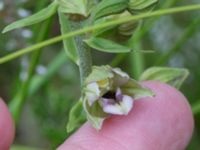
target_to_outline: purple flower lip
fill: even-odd
[[[103,109],[103,111],[109,114],[122,115],[127,115],[128,113],[131,109],[133,105],[133,98],[127,95],[123,95],[120,89],[121,88],[117,88],[116,93],[115,93],[111,91],[107,92],[100,100],[100,103]]]

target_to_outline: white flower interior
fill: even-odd
[[[85,93],[88,100],[88,103],[90,106],[99,98],[100,94],[100,90],[98,84],[95,82],[88,84],[86,88],[86,93]]]
[[[133,106],[133,99],[129,96],[124,95],[122,101],[121,101],[118,103],[112,104],[108,104],[103,107],[103,111],[110,114],[121,115],[127,115],[129,113]]]

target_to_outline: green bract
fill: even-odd
[[[127,115],[133,107],[134,101],[140,99],[138,98],[149,96],[154,96],[153,92],[136,81],[130,78],[129,75],[122,71],[118,68],[112,68],[109,66],[99,66],[101,67],[94,66],[92,72],[85,81],[83,86],[83,94],[81,99],[83,102],[83,106],[86,113],[87,118],[96,129],[101,129],[102,124],[105,119],[111,115]]]
[[[79,61],[78,54],[77,46],[75,40],[75,38],[73,37],[67,39],[63,39],[63,43],[64,49],[68,57],[72,60],[78,65],[79,65]],[[68,18],[64,13],[60,12],[58,12],[60,25],[61,30],[61,34],[63,35],[71,31],[71,26],[70,22]]]
[[[82,100],[79,100],[72,108],[70,111],[69,116],[69,118],[67,126],[67,132],[71,132],[78,128],[85,122],[86,118],[82,105]]]

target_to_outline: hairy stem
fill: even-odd
[[[90,47],[89,47],[85,44],[83,40],[85,40],[83,39],[87,37],[84,35],[80,35],[75,38],[76,42],[77,50],[79,58],[79,70],[80,74],[81,86],[82,86],[85,79],[90,73],[92,69],[92,63],[91,52]],[[85,23],[86,23],[89,21],[87,20],[83,22],[72,22],[71,25],[72,23],[72,28],[76,30],[78,30],[84,27]]]
[[[92,66],[92,62],[90,48],[84,43],[82,38],[78,37],[77,39],[78,53],[80,61],[79,64],[80,77],[81,81],[81,85],[82,85],[85,79],[90,73],[92,69],[91,70]]]

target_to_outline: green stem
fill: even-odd
[[[32,147],[21,145],[12,145],[10,150],[41,150],[44,148],[38,148]]]
[[[40,56],[41,52],[42,51],[36,51],[31,57],[31,59],[30,66],[29,66],[27,79],[23,82],[22,86],[17,94],[11,101],[9,105],[9,107],[15,121],[16,122],[18,122],[22,109],[23,106],[25,102],[28,92],[31,80],[33,75],[35,71],[35,69],[39,61]],[[38,35],[36,41],[37,42],[44,40],[47,37],[51,22],[52,22],[52,19],[48,19],[45,23],[41,28],[41,32]]]
[[[71,37],[79,35],[99,29],[112,26],[117,25],[131,21],[138,20],[146,18],[164,15],[177,13],[185,11],[189,11],[196,10],[200,9],[200,5],[198,5],[194,4],[196,5],[185,6],[167,9],[160,10],[149,13],[139,14],[141,15],[127,17],[125,18],[121,18],[113,21],[109,21],[105,23],[87,27],[71,32],[68,33],[45,41],[23,49],[19,50],[16,52],[6,56],[0,59],[0,64],[1,64],[13,59],[25,54],[41,48],[58,42],[68,38]]]
[[[127,56],[129,54],[125,53],[120,53],[122,54],[117,54],[110,63],[110,66],[115,67],[119,65]]]
[[[159,58],[157,62],[156,61],[156,65],[162,65],[166,63],[169,59],[172,56],[180,50],[181,50],[181,48],[191,36],[195,33],[196,33],[196,30],[199,29],[200,19],[200,18],[196,18],[198,19],[195,19],[190,23],[185,31],[182,36],[170,50],[165,54],[160,57]]]
[[[199,114],[200,112],[200,102],[199,102],[194,105],[192,105],[192,111],[194,115]]]
[[[25,101],[24,96],[25,96],[22,91],[26,90],[27,94],[26,95],[26,99],[29,97],[34,95],[43,85],[47,83],[63,64],[67,62],[67,57],[64,51],[64,50],[60,52],[48,66],[47,71],[47,72],[45,75],[41,76],[38,75],[33,78],[29,81],[29,87],[26,80],[26,85],[24,84],[23,88],[18,92],[20,93],[16,95],[12,100],[10,104],[10,109],[13,115],[14,120],[17,122],[23,105]],[[27,87],[29,88],[27,90],[26,87]]]
[[[82,86],[85,79],[90,73],[92,69],[92,60],[91,55],[90,48],[84,43],[82,38],[78,38],[77,44],[78,50],[78,54],[80,62],[79,63],[79,68],[80,74],[81,84]]]
[[[64,50],[62,50],[62,51],[58,53],[56,57],[48,64],[47,68],[47,72],[43,75],[42,76],[40,75],[36,75],[32,78],[29,88],[28,96],[32,96],[44,85],[55,75],[60,68],[60,67],[66,63],[68,63],[68,60],[66,54]]]
[[[138,80],[140,76],[144,70],[144,61],[143,54],[141,53],[137,53],[131,52],[130,55],[131,71],[131,75],[134,79]],[[136,43],[138,44],[135,44],[134,48],[141,48],[141,43]]]
[[[141,53],[137,53],[131,52],[129,56],[129,60],[131,65],[130,71],[131,69],[131,76],[135,79],[139,79],[139,78],[142,73],[144,69],[144,63],[143,54]],[[139,36],[141,29],[141,27],[139,26],[133,35],[129,40],[128,42],[128,46],[134,50],[141,50],[141,39],[140,41]]]
[[[84,41],[83,41],[86,36],[87,35],[80,35],[76,37],[75,36],[75,41],[77,49],[77,51],[79,59],[79,65],[78,63],[79,67],[80,76],[81,86],[82,86],[85,79],[90,73],[92,70],[92,60],[90,47],[86,45]],[[90,20],[89,19],[82,22],[75,22],[71,21],[71,25],[73,30],[78,30],[82,28],[87,24],[88,24]]]

